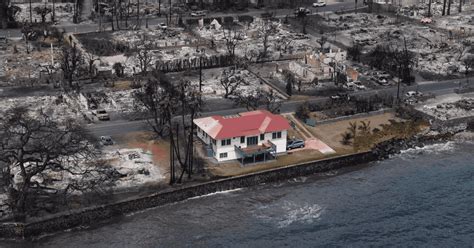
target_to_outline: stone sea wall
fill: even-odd
[[[370,152],[360,153],[317,161],[297,164],[242,176],[227,178],[199,184],[179,187],[153,194],[149,196],[105,205],[92,207],[60,214],[47,218],[43,220],[29,223],[2,223],[0,226],[0,237],[12,239],[19,238],[28,238],[61,231],[77,227],[91,225],[130,213],[175,202],[182,201],[189,198],[208,194],[216,192],[257,185],[265,183],[313,174],[373,161],[379,157]]]

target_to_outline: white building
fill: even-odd
[[[276,158],[276,154],[286,152],[287,140],[287,131],[290,127],[288,121],[282,116],[273,114],[264,110],[256,110],[258,111],[245,112],[238,115],[229,117],[217,116],[207,117],[193,120],[197,127],[197,136],[208,146],[210,156],[214,157],[218,162],[239,159],[243,163],[246,158],[254,161],[264,159]]]

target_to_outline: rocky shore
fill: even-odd
[[[432,144],[437,143],[446,142],[454,138],[462,132],[446,132],[440,133],[431,131],[424,134],[422,134],[406,139],[393,139],[382,142],[377,145],[373,148],[372,152],[379,160],[387,159],[394,154],[398,154],[402,151],[412,148],[421,147]]]

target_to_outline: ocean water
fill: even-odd
[[[3,243],[5,247],[213,247],[395,247],[474,247],[474,144],[449,142],[416,149],[411,149],[382,162],[371,163],[355,170],[335,171],[329,173],[208,195],[130,215],[92,228],[60,233],[33,241],[11,242]]]

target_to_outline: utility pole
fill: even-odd
[[[397,87],[397,102],[399,105],[400,101],[400,87],[401,81],[400,76],[401,78],[401,73],[399,72],[398,82]]]
[[[201,56],[199,58],[199,92],[202,93],[202,53]]]
[[[140,0],[137,0],[137,28],[140,28],[139,19],[139,15],[140,11],[139,10]]]
[[[51,66],[54,67],[54,56],[53,49],[53,45],[51,42]]]
[[[52,22],[55,22],[55,0],[52,0]]]
[[[102,5],[98,4],[99,20],[99,32],[103,31],[102,30],[102,17],[101,6]]]
[[[161,16],[161,0],[159,0],[158,3],[159,6],[157,7],[159,7],[158,11],[158,15]]]
[[[29,9],[30,23],[32,23],[32,0],[29,0]]]

